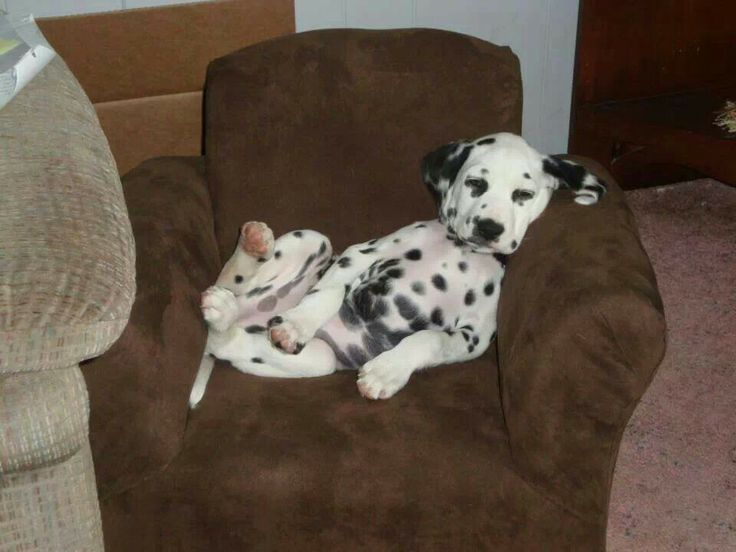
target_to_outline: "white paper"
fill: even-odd
[[[55,53],[43,36],[31,16],[10,20],[0,12],[0,43],[6,45],[16,43],[11,48],[0,55],[0,110],[53,59]]]

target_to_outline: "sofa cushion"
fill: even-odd
[[[420,178],[420,161],[427,152],[453,139],[469,138],[497,131],[521,132],[521,82],[518,60],[511,50],[472,37],[444,31],[424,29],[381,31],[340,29],[309,32],[267,41],[217,59],[209,65],[206,88],[206,160],[221,257],[229,256],[239,227],[245,220],[267,220],[277,235],[297,227],[312,228],[330,236],[336,249],[390,232],[413,221],[436,217],[436,209]]]
[[[80,369],[76,366],[46,371],[26,372],[0,377],[0,477],[7,474],[52,465],[67,459],[79,450],[87,441],[89,407],[86,387]]]
[[[143,477],[165,465],[178,451],[181,445],[188,412],[187,400],[204,348],[206,332],[199,309],[200,293],[214,281],[219,270],[210,204],[202,176],[203,162],[198,158],[161,158],[145,162],[124,177],[123,186],[136,243],[137,291],[129,324],[116,344],[103,356],[82,366],[91,401],[90,434],[101,497],[132,485]]]

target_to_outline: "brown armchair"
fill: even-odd
[[[212,62],[205,87],[205,160],[174,158],[150,160],[124,177],[124,189],[138,248],[138,293],[128,328],[111,352],[84,366],[92,404],[91,427],[107,549],[248,550],[603,550],[611,476],[622,430],[664,353],[664,320],[655,279],[621,190],[598,165],[589,165],[609,182],[610,192],[596,207],[577,206],[567,192],[558,192],[543,216],[532,225],[520,250],[510,258],[501,297],[497,346],[475,362],[416,373],[409,385],[390,401],[368,402],[358,394],[352,372],[308,380],[275,380],[244,375],[223,364],[216,368],[199,409],[187,415],[187,396],[203,349],[205,332],[198,310],[198,293],[214,280],[221,261],[230,254],[242,221],[267,220],[277,234],[293,228],[310,227],[330,235],[336,248],[384,234],[411,221],[435,216],[435,207],[419,176],[419,161],[426,152],[448,140],[499,131],[521,131],[521,83],[518,62],[512,51],[469,37],[437,30],[331,30],[293,35],[258,44]]]

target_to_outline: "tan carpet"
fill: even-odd
[[[664,302],[668,328],[668,350],[658,373],[626,429],[614,477],[608,533],[608,549],[615,552],[646,551],[736,551],[736,189],[711,180],[700,180],[662,187],[628,192],[628,199],[638,221],[644,245],[652,260]]]

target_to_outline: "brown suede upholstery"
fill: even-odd
[[[136,270],[137,292],[129,323],[119,340],[105,355],[83,365],[83,373],[87,382],[91,406],[90,432],[100,497],[126,489],[167,464],[180,451],[187,416],[188,394],[203,351],[206,332],[199,308],[199,293],[213,281],[219,271],[209,199],[202,175],[203,161],[197,158],[161,158],[144,162],[124,178],[123,189],[136,242]]]
[[[161,345],[157,355],[179,362],[116,358],[117,385],[92,393],[92,420],[101,401],[130,393],[139,411],[126,431],[155,432],[172,441],[164,468],[122,491],[120,485],[101,501],[107,550],[573,550],[603,550],[611,474],[622,430],[664,352],[664,322],[655,279],[620,189],[596,167],[610,183],[610,193],[595,207],[576,205],[567,192],[559,192],[510,261],[501,295],[498,345],[474,362],[414,374],[408,386],[389,401],[368,402],[358,395],[353,372],[306,380],[280,380],[243,375],[225,364],[217,365],[202,404],[190,415],[181,441],[186,396],[205,335],[194,336],[193,300],[206,283],[199,276],[177,280],[179,300],[187,302],[173,322],[161,319],[172,287],[152,301],[139,294],[141,338],[181,328],[181,336]],[[230,255],[240,223],[251,218],[269,221],[278,232],[306,226],[328,233],[338,249],[436,213],[419,177],[419,160],[430,148],[452,139],[501,130],[519,131],[521,96],[518,62],[510,51],[471,38],[440,31],[341,31],[300,34],[254,46],[213,62],[208,76],[206,166],[220,255]],[[155,160],[124,178],[127,201],[153,218],[156,208],[163,220],[204,220],[199,244],[214,243],[206,201],[187,202],[192,193],[183,160]],[[155,290],[168,271],[179,272],[183,259],[171,239],[192,243],[193,233],[167,234],[162,227],[140,225],[132,217],[136,238],[164,250],[166,267],[150,261],[162,255],[146,249],[139,251],[139,290]],[[145,439],[111,451],[96,449],[99,483],[110,485],[100,463],[124,462],[131,474],[135,461],[148,468],[151,442]],[[202,252],[186,257],[193,273],[210,274],[211,258]],[[92,425],[92,442],[114,442],[120,423],[106,428]],[[170,187],[175,179],[182,185],[181,197]],[[146,404],[168,401],[159,411]]]
[[[267,220],[277,234],[299,227],[313,228],[330,236],[336,249],[398,229],[413,220],[435,218],[436,210],[429,194],[423,193],[419,165],[421,158],[432,149],[453,139],[479,136],[490,131],[521,132],[521,83],[518,60],[511,50],[466,36],[437,30],[400,30],[391,32],[360,30],[325,30],[294,35],[254,45],[214,61],[208,70],[206,96],[206,162],[221,255],[229,258],[238,229],[244,220]]]

